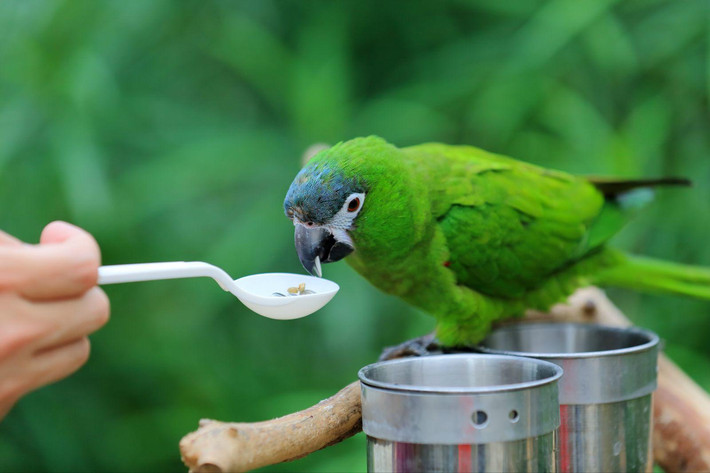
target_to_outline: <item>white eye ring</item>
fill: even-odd
[[[365,202],[366,197],[366,193],[351,193],[344,201],[340,209],[330,220],[325,226],[331,231],[338,241],[353,245],[351,240],[346,231],[352,230],[354,221],[362,210]],[[352,209],[348,207],[353,204]]]

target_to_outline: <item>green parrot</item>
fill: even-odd
[[[527,308],[545,310],[569,296],[578,287],[588,285],[615,286],[654,291],[664,291],[710,299],[710,269],[686,266],[628,255],[607,246],[607,242],[634,213],[650,201],[653,185],[689,185],[689,180],[672,178],[631,181],[582,177],[539,167],[469,146],[453,146],[434,143],[398,148],[373,135],[340,143],[316,154],[296,176],[285,197],[284,210],[295,226],[295,247],[305,270],[320,277],[322,264],[346,258],[350,265],[376,287],[432,314],[437,320],[436,337],[441,346],[473,345],[484,337],[495,320],[521,315]]]

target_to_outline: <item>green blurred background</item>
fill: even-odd
[[[707,1],[563,1],[495,0],[439,2],[389,1],[147,1],[2,0],[0,12],[0,228],[34,243],[46,222],[62,218],[89,229],[100,243],[105,264],[177,260],[203,260],[221,266],[236,277],[258,272],[302,271],[293,247],[292,224],[283,216],[282,200],[306,147],[315,142],[331,142],[376,133],[401,146],[429,141],[472,144],[533,162],[577,173],[629,176],[692,176],[695,188],[660,191],[656,204],[615,239],[618,247],[686,263],[710,265],[709,13]],[[177,442],[203,418],[256,422],[302,409],[330,395],[355,378],[358,369],[376,359],[382,347],[431,331],[434,320],[375,290],[344,263],[325,266],[325,275],[343,287],[334,302],[310,318],[281,322],[257,317],[209,280],[167,281],[106,287],[112,302],[112,321],[92,338],[92,359],[75,376],[25,397],[0,425],[0,468],[5,471],[182,471]],[[668,353],[703,386],[710,389],[710,304],[693,300],[611,291],[611,296],[636,323],[661,333]],[[364,471],[365,441],[363,434],[296,462],[264,469],[270,471]]]

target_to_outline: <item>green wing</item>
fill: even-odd
[[[503,298],[516,298],[537,287],[551,275],[578,260],[616,231],[591,231],[605,206],[604,195],[585,179],[542,168],[470,147],[429,144],[404,149],[421,171],[421,176],[429,185],[428,191],[435,217],[446,239],[450,254],[445,264],[456,274],[457,282],[481,293]],[[605,235],[598,238],[590,245],[589,235]]]

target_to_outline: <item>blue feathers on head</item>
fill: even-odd
[[[363,191],[362,187],[355,182],[344,177],[342,173],[330,167],[325,163],[321,162],[314,165],[307,165],[298,173],[289,189],[284,202],[284,209],[288,217],[288,210],[291,209],[299,220],[306,222],[312,222],[316,224],[325,224],[339,211],[350,194]]]

